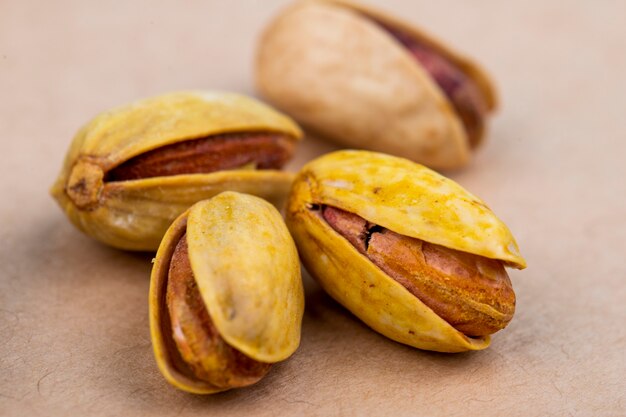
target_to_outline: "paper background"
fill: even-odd
[[[371,415],[626,416],[626,225],[626,115],[626,59],[625,2],[606,0],[593,2],[571,1],[370,1],[376,5],[419,24],[479,60],[495,76],[504,105],[491,124],[490,136],[467,169],[447,174],[484,199],[514,232],[530,268],[510,273],[518,298],[517,314],[510,326],[495,336],[491,347],[481,353],[451,355],[423,352],[392,342],[368,329],[330,299],[307,277],[307,303],[301,348],[290,360],[275,367],[268,377],[254,387],[205,398],[176,391],[159,375],[152,356],[148,329],[147,302],[151,254],[123,253],[103,246],[78,232],[66,219],[48,194],[74,132],[99,111],[143,97],[180,89],[219,89],[253,94],[252,65],[255,38],[269,17],[287,2],[278,0],[204,1],[44,1],[0,0],[0,416],[149,415],[178,416]],[[310,139],[300,148],[292,169],[334,146]]]

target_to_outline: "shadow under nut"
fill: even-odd
[[[324,220],[338,233],[349,241],[355,248],[389,276],[405,287],[408,291],[456,329],[469,336],[485,336],[496,332],[504,328],[512,318],[515,310],[515,297],[510,280],[504,268],[502,262],[451,249],[399,234],[378,225],[372,224],[359,216],[330,206],[323,206],[322,213]]]
[[[166,301],[172,328],[172,335],[179,353],[190,373],[196,378],[210,383],[219,388],[226,389],[247,386],[258,381],[270,371],[271,364],[254,360],[226,343],[219,333],[205,306],[199,291],[190,265],[186,235],[183,235],[177,244],[170,262],[166,296]]]

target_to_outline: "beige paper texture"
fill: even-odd
[[[372,332],[327,296],[308,276],[305,281],[307,295],[301,347],[291,359],[277,366],[256,386],[204,398],[176,391],[159,375],[150,346],[147,302],[151,255],[128,253],[108,248],[79,233],[67,220],[48,194],[74,132],[98,112],[140,98],[179,89],[219,89],[251,94],[255,38],[269,17],[288,2],[279,0],[126,2],[6,0],[0,1],[0,376],[0,415],[5,416],[265,416],[288,415],[457,416],[474,415],[626,416],[626,185],[626,93],[624,86],[626,63],[626,2],[518,1],[429,2],[371,0],[372,4],[415,22],[479,60],[498,81],[503,106],[490,125],[490,133],[467,169],[446,173],[486,201],[514,232],[529,269],[509,272],[518,298],[517,314],[508,328],[494,336],[492,346],[485,351],[453,355],[424,352],[401,345]],[[336,148],[327,143],[308,137],[290,166],[293,170],[312,157]]]

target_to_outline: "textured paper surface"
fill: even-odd
[[[0,416],[126,415],[203,416],[345,415],[436,416],[494,415],[501,416],[626,416],[626,225],[626,130],[624,78],[626,71],[626,34],[623,23],[626,7],[623,1],[574,2],[570,1],[375,1],[371,3],[414,21],[480,59],[499,82],[503,106],[491,124],[488,140],[467,169],[447,174],[485,200],[513,231],[530,268],[510,273],[518,296],[518,312],[508,328],[495,336],[489,350],[470,354],[450,355],[423,352],[389,341],[368,329],[329,298],[307,277],[307,303],[301,348],[290,360],[275,367],[267,378],[254,387],[208,397],[187,395],[167,385],[153,362],[148,330],[147,299],[151,255],[126,253],[105,247],[76,231],[47,194],[74,132],[94,114],[113,106],[166,91],[203,88],[253,93],[252,64],[255,37],[267,19],[287,2],[278,0],[125,2],[4,0],[0,2],[0,393]],[[292,168],[334,147],[311,138],[302,144]]]

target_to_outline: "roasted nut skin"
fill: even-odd
[[[297,250],[278,210],[265,200],[249,195],[233,192],[223,192],[210,199],[196,203],[175,220],[166,233],[155,257],[150,283],[149,308],[151,338],[158,369],[170,384],[184,391],[200,394],[209,394],[252,384],[262,378],[274,363],[285,360],[298,349],[304,304],[304,297]]]
[[[253,99],[235,94],[192,91],[171,93],[142,100],[99,114],[77,133],[67,153],[63,168],[51,190],[53,196],[73,224],[85,233],[108,245],[127,250],[155,250],[172,221],[194,203],[228,190],[250,193],[264,198],[280,207],[284,203],[293,175],[278,169],[291,154],[296,143],[303,136],[300,128],[288,117]]]
[[[291,158],[294,148],[293,140],[285,135],[261,133],[241,133],[220,135],[177,143],[153,150],[133,158],[114,168],[105,175],[105,181],[124,181],[185,174],[205,174],[223,170],[231,170],[240,168],[250,164],[257,169],[281,169],[286,162]]]
[[[469,330],[485,334],[509,321],[506,316],[514,303],[508,280],[491,260],[522,270],[526,265],[509,230],[482,201],[452,181],[425,167],[397,157],[367,151],[338,151],[309,162],[300,172],[294,181],[286,212],[287,223],[297,245],[304,266],[327,293],[373,329],[394,340],[417,348],[445,352],[458,352],[484,349],[490,345],[490,335],[471,337],[463,332],[467,321],[465,315],[468,311],[475,325]],[[412,250],[410,262],[428,273],[408,279],[403,268],[410,260],[389,254]],[[339,218],[332,219],[328,211],[328,206],[353,214],[366,221],[365,228],[361,222],[348,221],[339,226]],[[495,269],[479,271],[488,280],[470,278],[468,288],[462,275],[471,275],[482,266]],[[489,285],[491,277],[496,285],[485,295],[472,292]],[[438,313],[457,319],[457,329]],[[496,318],[497,324],[479,315],[476,327],[477,313]],[[453,291],[443,291],[450,282],[459,287]],[[428,277],[430,273],[435,273],[433,287]],[[364,256],[363,251],[370,252],[373,259]],[[388,245],[397,245],[390,252]],[[478,257],[488,259],[477,263]],[[338,233],[330,224],[343,231]],[[452,281],[447,275],[457,275]]]
[[[333,140],[345,147],[377,151],[400,156],[440,169],[457,169],[469,163],[472,148],[479,144],[484,134],[484,115],[498,107],[495,89],[487,74],[476,64],[414,27],[382,13],[352,2],[324,0],[294,2],[270,24],[259,41],[256,65],[256,84],[261,95],[314,132]],[[407,35],[422,47],[414,53],[384,27],[390,27]],[[447,80],[465,80],[456,87],[439,82],[445,73]],[[443,60],[448,64],[443,70]],[[438,69],[431,68],[436,62]]]
[[[503,329],[513,317],[515,306],[515,297],[510,280],[501,262],[494,260],[450,249],[414,238],[404,236],[368,222],[354,214],[325,205],[322,211],[322,215],[332,228],[344,237],[373,263],[398,282],[441,317],[459,331],[469,336],[485,336]]]

